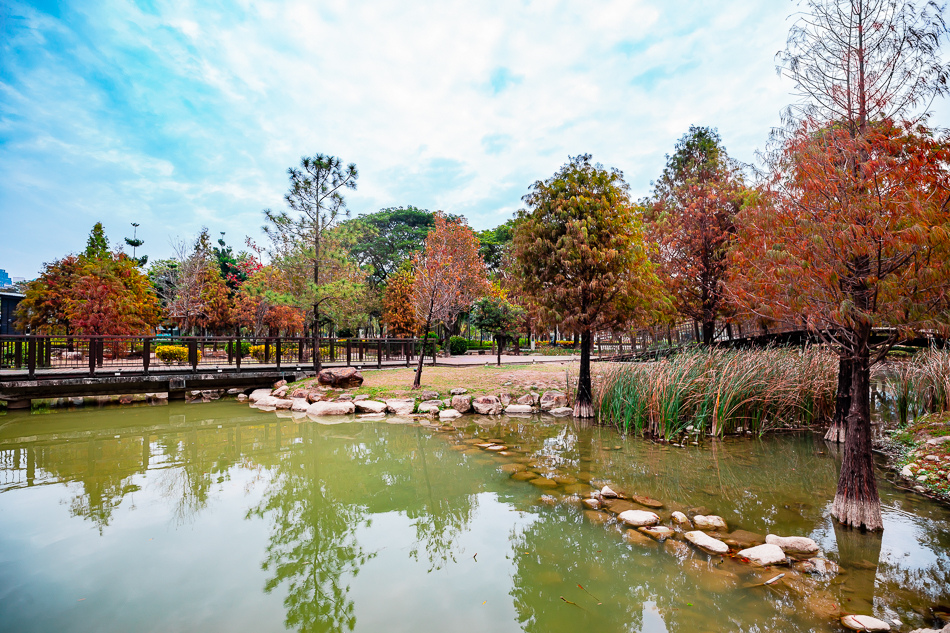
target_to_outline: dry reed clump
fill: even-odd
[[[899,426],[903,427],[910,421],[923,414],[950,411],[950,350],[932,348],[918,353],[910,360],[888,362],[875,367],[873,379],[883,383],[886,396],[893,399],[895,419]]]
[[[682,434],[688,425],[704,433],[721,436],[741,428],[760,434],[776,426],[785,424],[810,425],[830,417],[834,410],[838,360],[833,353],[814,347],[801,349],[733,350],[720,349],[688,351],[657,362],[616,365],[605,372],[595,405],[603,421],[617,426],[620,430],[670,439]]]

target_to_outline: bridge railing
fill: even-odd
[[[91,375],[114,373],[150,373],[192,371],[251,371],[267,368],[305,369],[314,367],[316,339],[300,337],[184,337],[20,335],[16,336],[0,336],[0,372],[6,377],[21,375],[87,373]],[[321,364],[365,367],[402,364],[408,366],[421,350],[421,339],[401,338],[321,338],[320,343]]]

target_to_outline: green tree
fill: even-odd
[[[516,226],[516,219],[511,219],[494,228],[481,231],[477,234],[480,244],[479,252],[490,274],[497,275],[503,271],[507,256],[510,250]]]
[[[108,258],[110,254],[108,238],[105,235],[103,226],[101,222],[96,222],[87,240],[87,245],[83,255],[86,259],[93,260],[100,260]]]
[[[414,253],[422,248],[427,235],[434,226],[434,214],[430,211],[410,206],[386,208],[374,213],[359,216],[345,223],[345,227],[351,235],[352,244],[350,248],[351,255],[359,265],[372,267],[372,272],[368,277],[368,283],[375,288],[385,285],[389,276],[396,272],[404,262],[410,259]]]
[[[321,368],[320,349],[320,310],[322,304],[334,298],[334,292],[323,292],[326,274],[321,275],[322,243],[327,232],[339,223],[339,218],[349,216],[343,193],[346,189],[355,190],[358,177],[356,165],[352,163],[344,167],[340,158],[316,153],[313,157],[301,157],[300,169],[288,168],[290,188],[284,198],[293,215],[285,211],[278,213],[268,210],[264,212],[267,223],[263,228],[266,235],[284,252],[294,252],[294,242],[301,245],[300,254],[308,258],[312,267],[313,301],[313,324],[316,341],[314,348],[314,367],[318,372]]]
[[[573,157],[550,179],[536,182],[524,199],[528,208],[518,211],[519,225],[515,233],[513,267],[522,288],[538,306],[545,321],[581,333],[581,361],[574,415],[583,418],[593,417],[590,365],[592,334],[595,329],[626,325],[632,319],[645,316],[658,297],[658,283],[644,245],[641,223],[631,209],[627,186],[620,171],[592,164],[590,154]]]
[[[140,258],[136,257],[136,249],[144,244],[144,240],[137,238],[137,228],[140,226],[139,223],[130,223],[134,228],[132,238],[125,237],[124,239],[127,245],[133,248],[133,253],[131,259],[136,262],[138,266],[143,267],[145,266],[148,260],[148,256],[144,255]]]
[[[506,341],[518,337],[525,313],[522,307],[508,302],[505,298],[490,296],[481,299],[474,304],[471,316],[472,325],[493,335],[497,343],[497,365],[501,365],[500,360],[501,354]]]

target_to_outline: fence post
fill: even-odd
[[[91,337],[88,340],[88,355],[89,375],[94,377],[96,368],[96,361],[97,353],[95,347],[95,339]]]
[[[188,342],[189,348],[189,359],[192,366],[193,372],[197,372],[198,356],[197,342],[197,338],[192,337]]]
[[[336,340],[335,336],[330,338],[329,343],[329,362],[336,362]]]
[[[410,349],[411,349],[410,343],[403,341],[403,349],[406,360],[406,368],[410,367],[411,361],[411,353]]]
[[[241,367],[242,347],[240,337],[236,337],[233,342],[234,342],[234,353],[236,370],[240,373]]]
[[[265,337],[264,348],[264,364],[268,364],[270,360],[270,339]]]
[[[304,361],[304,350],[306,339],[305,337],[297,337],[298,353],[298,365],[302,365]]]
[[[278,371],[280,368],[281,360],[282,346],[282,342],[279,336],[276,341],[276,364]]]
[[[358,357],[361,364],[364,360],[364,345],[365,341],[361,337],[358,344]]]
[[[45,349],[44,365],[47,367],[52,367],[52,356],[51,352],[52,344],[52,337],[48,337],[46,340]]]
[[[96,364],[98,368],[102,368],[104,363],[104,337],[97,337],[96,340]]]
[[[142,356],[144,373],[147,375],[149,371],[151,351],[151,338],[146,336],[143,340]]]
[[[28,339],[27,348],[27,361],[29,376],[34,378],[36,369],[36,335],[30,335]]]
[[[348,338],[346,340],[346,365],[348,368],[351,364],[352,350],[352,339]]]
[[[382,349],[383,343],[382,339],[378,339],[377,346],[377,369],[381,368],[382,364]]]

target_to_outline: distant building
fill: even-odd
[[[12,286],[13,280],[5,269],[0,269],[0,288],[3,288]]]
[[[18,304],[25,296],[21,294],[0,292],[0,335],[22,334],[15,327],[16,316],[15,311]]]

